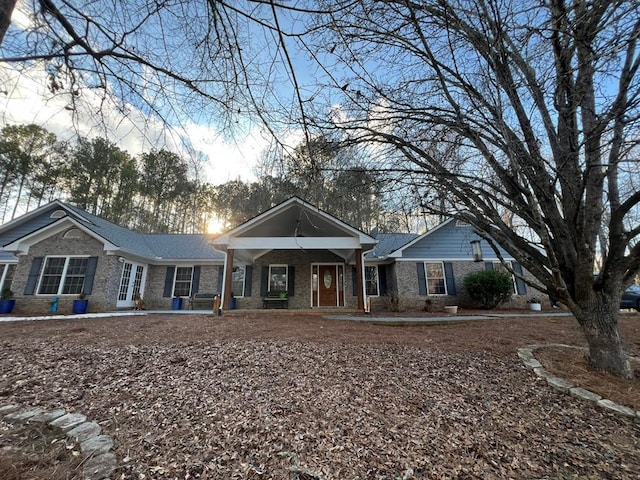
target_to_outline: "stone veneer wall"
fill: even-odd
[[[236,297],[237,309],[262,309],[262,298],[260,290],[262,267],[275,264],[294,266],[295,270],[295,289],[294,296],[289,297],[289,309],[311,309],[311,263],[328,263],[343,264],[345,260],[331,252],[320,250],[280,250],[270,252],[259,258],[253,263],[251,297]],[[352,266],[344,264],[345,279],[345,308],[357,308],[357,297],[352,296]]]
[[[83,232],[76,238],[63,238],[67,230],[32,245],[27,255],[20,256],[14,275],[12,286],[16,300],[15,314],[36,314],[40,315],[49,314],[51,301],[54,295],[23,295],[31,267],[33,258],[51,255],[98,256],[98,259],[92,293],[86,297],[89,301],[89,312],[97,312],[115,309],[116,300],[120,277],[121,267],[117,256],[109,256],[105,254],[103,244],[97,240]],[[72,313],[72,302],[78,295],[56,295],[58,299],[58,314]]]

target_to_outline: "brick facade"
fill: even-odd
[[[33,314],[42,315],[50,313],[51,301],[54,295],[40,295],[36,292],[32,295],[25,295],[24,293],[31,266],[34,258],[57,255],[62,256],[94,256],[98,257],[92,293],[86,297],[89,301],[89,312],[96,312],[114,310],[116,297],[120,278],[120,266],[117,256],[109,256],[105,253],[103,244],[99,241],[75,228],[74,238],[63,238],[68,230],[53,235],[31,246],[27,255],[20,256],[14,275],[12,285],[16,300],[15,314]],[[55,295],[58,299],[58,313],[63,314],[72,313],[72,300],[77,299],[77,295]]]
[[[416,261],[399,261],[394,264],[391,277],[392,281],[388,296],[397,298],[397,307],[398,311],[415,310],[421,310],[425,308],[425,300],[430,300],[432,311],[442,311],[445,305],[455,305],[468,308],[477,308],[465,292],[464,285],[464,278],[470,273],[485,269],[485,264],[466,261],[451,262],[455,281],[456,295],[420,295],[417,271]],[[498,308],[526,308],[528,299],[534,296],[544,298],[538,291],[527,285],[527,293],[523,295],[514,294],[509,302],[503,304]],[[382,298],[375,304],[381,308],[391,303],[389,299]],[[525,270],[525,277],[533,279]]]
[[[357,308],[357,298],[352,295],[352,267],[345,264],[344,259],[329,251],[317,250],[303,251],[299,250],[274,250],[260,257],[254,262],[252,270],[251,289],[251,297],[242,297],[236,298],[237,308],[250,309],[262,309],[261,276],[262,267],[273,265],[288,265],[294,267],[295,277],[295,293],[288,299],[290,309],[307,309],[311,308],[312,293],[311,288],[311,264],[320,263],[344,265],[345,308]]]

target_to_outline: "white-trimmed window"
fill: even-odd
[[[176,267],[173,292],[173,297],[187,297],[191,295],[191,291],[193,275],[193,269],[192,265],[187,267]]]
[[[378,268],[377,264],[372,266],[365,266],[365,280],[366,292],[367,296],[379,296],[379,281]]]
[[[425,262],[425,269],[427,293],[429,295],[447,295],[445,272],[443,262]]]
[[[269,277],[268,291],[288,291],[288,265],[269,265]]]
[[[512,294],[517,294],[517,290],[516,277],[507,269],[509,268],[513,269],[512,261],[506,261],[507,267],[502,262],[498,261],[493,261],[493,269],[499,272],[503,272],[510,276],[512,281]]]
[[[15,264],[0,264],[0,293],[6,289],[10,289],[11,287],[13,276],[15,269]]]
[[[40,277],[38,290],[38,294],[47,294],[60,295],[73,294],[78,295],[84,291],[84,285],[88,262],[88,257],[47,257],[44,264]]]
[[[233,268],[232,276],[231,291],[234,297],[244,297],[246,266],[237,266]]]

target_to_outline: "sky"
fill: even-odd
[[[216,184],[238,179],[251,182],[256,179],[256,164],[261,154],[272,142],[270,134],[260,125],[246,118],[242,134],[231,138],[223,135],[210,123],[196,123],[189,121],[178,127],[169,127],[151,118],[130,104],[129,114],[125,117],[111,105],[100,104],[100,99],[88,89],[83,89],[83,110],[77,109],[74,116],[70,108],[70,95],[65,93],[50,94],[46,86],[47,80],[42,67],[36,64],[20,72],[14,65],[0,62],[1,93],[0,101],[0,126],[12,124],[36,124],[42,126],[62,140],[73,139],[78,133],[89,138],[96,136],[107,138],[132,155],[151,150],[165,148],[186,156],[183,145],[189,144],[205,159],[204,180]],[[30,23],[24,1],[19,1],[12,17],[12,24],[22,28]],[[294,141],[302,136],[294,132],[290,136]]]

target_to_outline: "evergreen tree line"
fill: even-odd
[[[383,228],[390,216],[383,217],[383,185],[367,171],[354,153],[334,146],[326,138],[319,138],[298,147],[291,153],[272,154],[269,161],[262,160],[260,179],[254,182],[234,180],[217,186],[199,179],[197,173],[201,165],[191,163],[175,153],[165,150],[154,150],[133,156],[105,138],[79,138],[75,143],[59,141],[53,133],[37,125],[7,125],[0,132],[0,223],[4,223],[27,211],[59,198],[120,225],[142,232],[173,233],[204,233],[212,219],[225,229],[240,224],[293,195],[297,195],[357,228],[368,231],[375,227]]]

